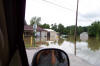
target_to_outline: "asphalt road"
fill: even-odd
[[[68,54],[70,61],[70,66],[94,66],[90,64],[84,60],[72,54]],[[28,60],[30,66],[31,66],[31,63],[34,53],[38,51],[40,48],[29,48],[27,49],[26,49]]]

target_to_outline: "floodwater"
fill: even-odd
[[[100,66],[100,40],[96,40],[95,38],[90,38],[87,41],[81,41],[80,38],[77,38],[76,46],[75,46],[75,44],[74,44],[74,37],[68,37],[68,38],[59,38],[59,39],[57,39],[56,40],[54,39],[54,41],[47,41],[47,39],[42,38],[41,41],[45,41],[48,42],[48,45],[47,44],[43,44],[42,45],[40,44],[39,47],[44,47],[44,48],[58,48],[64,50],[66,53],[68,53],[68,54],[75,54],[75,51],[76,51],[76,56],[81,57],[82,59],[86,60],[88,63],[93,64],[94,66]],[[40,38],[35,39],[39,41]],[[75,50],[75,47],[76,47],[76,50]]]
[[[46,45],[40,45],[40,47],[47,47],[57,48],[61,49],[70,54],[75,54],[75,51],[76,51],[76,56],[80,57],[85,60],[91,64],[93,64],[95,66],[100,66],[100,40],[96,40],[95,38],[90,38],[86,41],[82,41],[78,38],[77,37],[76,49],[76,50],[75,50],[74,37],[68,37],[70,38],[61,39],[61,38],[57,40],[53,41],[49,41],[48,40],[49,44],[48,46]]]

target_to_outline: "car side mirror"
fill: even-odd
[[[68,55],[62,50],[53,48],[49,48],[47,49],[43,49],[39,51],[34,55],[32,63],[32,66],[70,66]]]

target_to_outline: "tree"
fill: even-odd
[[[55,24],[57,23],[53,24],[51,24],[51,29],[56,31],[57,32],[58,32],[58,28],[56,27],[59,27]]]
[[[70,26],[68,26],[65,28],[66,32],[67,35],[71,35]]]
[[[61,34],[59,35],[64,34],[64,26],[61,24],[59,24],[58,27],[58,32]]]
[[[40,25],[41,17],[35,17],[37,16],[33,17],[32,18],[30,21],[30,25],[33,26],[33,25],[36,21],[37,25]]]
[[[50,28],[50,25],[45,23],[46,24],[40,25],[40,27],[48,29]]]
[[[66,27],[66,31],[67,35],[74,35],[75,30],[75,26],[73,24],[72,26],[68,26]]]
[[[77,35],[79,35],[83,32],[88,32],[88,27],[86,27],[78,26],[77,29]]]
[[[100,36],[100,21],[95,21],[94,24],[93,22],[91,26],[89,26],[88,31],[89,35],[92,36],[96,37],[98,39]]]

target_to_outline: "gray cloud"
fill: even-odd
[[[94,19],[100,17],[100,10],[95,10],[97,11],[91,11],[85,14],[80,14],[81,17],[86,18]]]
[[[95,12],[97,13],[88,13],[84,15],[81,16],[85,18],[89,18],[92,19],[90,18],[94,19],[98,17],[100,17],[100,13],[99,13]]]
[[[85,14],[83,14],[79,13],[79,21],[85,21],[83,22],[89,21],[100,20],[100,14],[99,10],[93,12],[89,12]]]

